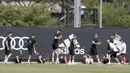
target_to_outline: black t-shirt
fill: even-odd
[[[107,44],[107,50],[110,51],[111,49],[109,44]],[[113,43],[113,39],[111,38],[110,37],[110,42]]]
[[[70,49],[74,49],[75,46],[73,41],[76,39],[71,39],[70,45]]]
[[[98,43],[98,38],[94,38],[93,41],[96,43]],[[95,48],[96,49],[97,44],[92,44],[92,48]]]
[[[33,46],[36,42],[34,38],[31,38],[27,40],[27,46],[33,48]]]
[[[7,37],[5,43],[6,48],[7,46],[6,45],[6,41],[8,41],[8,47],[11,47],[11,38],[9,37]]]
[[[113,39],[111,38],[110,37],[110,42],[113,43]]]
[[[56,39],[54,38],[53,42],[54,44],[58,44],[58,40],[60,39]],[[57,37],[61,36],[61,34],[57,34],[56,32],[55,36]]]

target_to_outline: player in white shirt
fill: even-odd
[[[121,42],[123,46],[122,50],[121,51],[121,62],[122,64],[126,64],[126,47],[127,47],[125,42],[122,40],[121,41]]]
[[[91,56],[89,55],[84,55],[83,60],[84,58],[83,63],[85,64],[89,64],[87,65],[93,64],[93,60]]]
[[[115,46],[112,42],[111,44],[110,40],[107,40],[107,42],[110,46],[110,47],[112,50],[111,54],[110,55],[110,56],[115,58],[115,59],[118,63],[120,66],[121,64],[117,57],[117,52],[118,54],[119,50],[117,47],[118,46]],[[107,64],[111,64],[111,60],[109,58],[109,63]]]
[[[91,56],[87,56],[89,57],[86,59],[86,64],[90,64],[89,65],[93,63],[93,58],[92,60]]]

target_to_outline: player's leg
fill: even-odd
[[[114,52],[114,55],[113,55],[119,66],[120,64],[121,66],[121,64],[118,58],[117,57],[117,52]]]
[[[122,55],[123,64],[126,64],[126,56],[127,55],[123,54]]]
[[[75,52],[73,47],[72,52],[72,64],[77,64],[73,61],[75,60]]]
[[[124,60],[124,64],[126,64],[126,54],[125,53],[123,58]]]
[[[90,53],[88,54],[92,57],[90,58],[93,58],[94,52],[93,53],[93,48],[90,48]]]
[[[32,53],[32,48],[29,47],[28,50],[29,54],[28,59],[28,63],[31,64],[31,60],[32,56],[31,57]]]
[[[52,62],[54,62],[55,50],[53,50],[52,53]]]
[[[71,64],[72,58],[72,51],[70,47],[69,50],[69,56],[70,54],[69,61],[69,66]]]
[[[58,47],[55,51],[56,55],[56,63],[59,63],[59,51]]]
[[[7,54],[5,54],[5,60],[7,58]]]
[[[20,63],[18,54],[16,57],[17,62]]]
[[[96,57],[99,64],[101,63],[99,57],[98,53],[96,56]]]
[[[56,44],[53,43],[52,46],[52,51],[53,49],[52,54],[52,63],[56,61],[53,60],[55,60],[54,56],[55,58],[55,53],[57,48]]]
[[[111,56],[112,55],[108,54],[108,62],[109,60],[108,64],[111,64]]]
[[[70,54],[69,59],[69,64],[68,62],[69,66],[71,64],[72,56]]]
[[[9,55],[5,54],[4,64],[5,63],[7,63],[7,56]]]
[[[107,57],[108,59],[108,64],[111,65],[111,59],[113,51],[108,51]]]
[[[123,64],[124,63],[123,58],[123,54],[120,55],[121,60],[121,64]]]
[[[7,50],[7,51],[6,55],[7,53],[7,58],[6,56],[5,62],[8,63],[8,61],[12,54],[11,51],[11,49]]]
[[[99,58],[99,54],[97,53],[97,49],[93,49],[94,56],[95,54],[97,59],[97,60],[99,64],[101,63]]]
[[[74,64],[76,64],[74,60],[75,60],[75,55],[72,55],[72,64],[76,65]]]
[[[5,46],[5,58],[4,63],[8,63],[7,62],[6,59],[7,61],[8,52],[7,48]]]
[[[114,59],[117,61],[118,65],[122,65],[121,64],[117,57]]]
[[[9,58],[11,57],[12,53],[9,53],[9,54],[6,59],[8,63]]]
[[[38,58],[41,63],[43,64],[44,63],[42,59],[42,55],[41,54]]]
[[[31,64],[31,60],[32,56],[30,54],[28,58],[28,63]]]

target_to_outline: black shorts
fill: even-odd
[[[75,52],[74,48],[69,48],[69,54],[73,56],[74,54],[75,56]]]
[[[112,50],[108,50],[108,54],[110,55],[113,51]]]
[[[6,47],[5,49],[5,55],[9,55],[11,52],[11,48],[9,48],[9,51]]]
[[[121,56],[126,56],[126,54],[125,53],[121,53]]]
[[[97,52],[97,49],[95,48],[91,48],[90,50],[90,54],[91,56],[99,54]]]
[[[52,49],[54,50],[58,49],[58,44],[54,43],[52,45]]]
[[[111,58],[112,57],[116,58],[117,57],[117,53],[119,52],[114,52],[114,50],[111,54]]]
[[[33,51],[33,48],[32,47],[28,47],[28,51],[29,55],[32,55]]]

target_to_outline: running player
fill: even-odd
[[[5,58],[4,63],[8,64],[8,60],[11,56],[12,55],[11,50],[11,40],[12,32],[9,32],[9,33],[6,39],[5,44]]]
[[[77,46],[76,40],[76,36],[74,34],[73,39],[71,39],[69,50],[70,57],[69,60],[69,65],[72,64],[77,64],[74,62],[75,56],[75,49]]]
[[[98,41],[99,36],[100,35],[96,33],[95,36],[95,37],[92,41],[92,45],[90,49],[90,55],[92,56],[96,55],[97,60],[99,64],[101,63],[99,57],[98,53],[97,52],[97,45],[100,45],[102,43]]]
[[[58,31],[57,29],[57,32],[55,34],[52,45],[53,52],[52,53],[52,63],[54,63],[54,57],[56,53],[56,63],[59,63],[59,51],[58,47],[59,49],[58,42],[62,37],[60,28]]]
[[[35,40],[35,34],[32,34],[32,37],[27,40],[27,46],[29,54],[28,61],[29,64],[31,64],[32,53],[34,49],[34,53],[36,53],[36,49],[35,49],[37,44]]]

